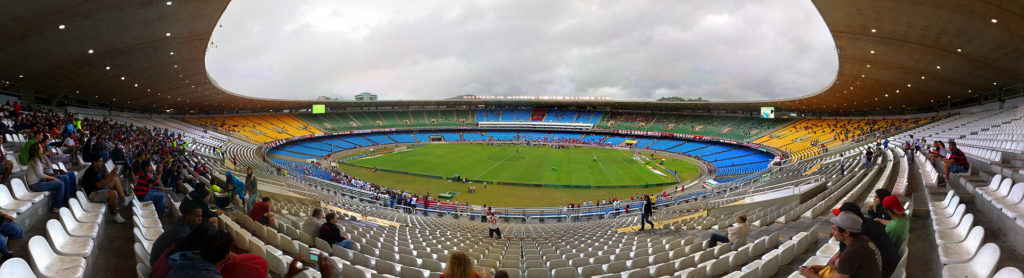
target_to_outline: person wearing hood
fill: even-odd
[[[231,247],[234,241],[232,236],[228,233],[223,231],[215,231],[210,236],[203,239],[203,244],[200,246],[198,251],[186,251],[175,253],[168,258],[168,263],[171,268],[167,278],[218,278],[222,277],[220,273],[219,268],[228,260]]]

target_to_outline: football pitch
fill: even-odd
[[[511,145],[495,146],[467,144],[436,144],[422,146],[379,156],[348,161],[353,164],[414,173],[451,177],[457,174],[473,180],[542,184],[571,185],[593,185],[598,186],[654,184],[676,182],[677,178],[673,174],[643,160],[634,158],[630,151],[600,148],[573,148],[559,149],[543,146],[515,146]]]
[[[449,177],[457,173],[473,179],[484,177],[488,180],[498,180],[536,183],[615,184],[643,184],[676,181],[675,177],[648,161],[643,164],[638,163],[629,151],[595,148],[554,149],[543,147],[521,147],[505,146],[493,146],[466,144],[434,144],[369,158],[351,160],[347,162],[356,165]],[[675,188],[676,184],[643,188],[600,187],[583,189],[490,184],[485,188],[479,183],[465,184],[429,177],[383,171],[373,172],[366,168],[339,163],[338,169],[367,181],[383,186],[417,194],[429,193],[433,197],[442,192],[453,191],[459,193],[454,199],[460,202],[468,202],[474,205],[486,205],[508,207],[540,207],[563,206],[569,203],[613,198],[626,199],[638,193],[652,194]],[[690,162],[655,154],[655,160],[665,159],[666,168],[675,170],[685,185],[701,174],[698,166]],[[668,176],[661,176],[651,171],[647,166],[660,170]],[[477,186],[477,193],[468,193],[467,186]]]

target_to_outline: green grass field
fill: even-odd
[[[578,148],[558,149],[545,147],[493,146],[465,144],[437,144],[413,148],[380,156],[349,161],[353,164],[408,172],[450,177],[457,174],[476,180],[545,184],[582,185],[627,185],[664,183],[677,181],[676,176],[655,166],[657,173],[632,158],[632,153],[628,151],[599,148]]]
[[[520,152],[516,155],[515,147],[454,144],[439,144],[418,147],[414,150],[389,154],[377,157],[348,161],[354,164],[421,173],[433,170],[430,174],[449,176],[458,173],[473,178],[481,174],[491,180],[506,180],[511,179],[522,182],[543,179],[551,183],[559,181],[573,181],[577,184],[588,184],[584,181],[597,181],[591,184],[617,184],[621,181],[631,185],[675,180],[674,176],[665,177],[655,174],[631,158],[629,152],[615,150],[591,148],[567,149],[533,148],[520,147]],[[512,207],[536,207],[559,206],[572,202],[614,198],[627,199],[632,195],[640,193],[657,193],[675,186],[640,188],[605,188],[583,189],[553,188],[489,184],[486,189],[479,183],[471,184],[477,187],[477,193],[467,193],[467,185],[439,179],[381,171],[376,173],[361,167],[339,164],[339,169],[367,181],[387,187],[420,194],[428,192],[435,197],[440,193],[450,191],[460,192],[455,199],[461,202]],[[685,184],[699,176],[700,171],[696,165],[670,157],[657,155],[656,159],[666,159],[665,165],[670,169],[676,170]],[[559,161],[559,166],[548,166],[551,161]],[[628,174],[609,174],[613,170]],[[601,165],[593,161],[594,156],[598,157]],[[631,175],[639,180],[632,180],[624,175]],[[557,167],[553,174],[550,167]]]

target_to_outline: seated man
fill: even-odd
[[[156,211],[161,217],[166,211],[165,203],[166,199],[165,195],[161,190],[162,185],[160,181],[157,177],[160,173],[154,173],[153,167],[148,165],[141,167],[143,170],[136,173],[136,181],[133,187],[133,192],[140,202],[153,202]]]
[[[834,238],[847,246],[845,250],[841,252],[833,265],[823,265],[801,266],[798,271],[802,276],[813,278],[828,276],[837,278],[858,277],[882,277],[881,257],[873,242],[865,236],[861,235],[862,219],[851,212],[844,211],[837,216],[832,218],[832,233]]]
[[[711,235],[708,244],[708,248],[711,248],[717,245],[717,243],[727,243],[737,241],[745,242],[748,236],[751,227],[746,222],[747,218],[747,214],[742,214],[737,217],[737,224],[729,226],[727,230],[728,236],[721,235],[716,233]]]
[[[126,207],[130,201],[125,195],[121,185],[121,178],[115,173],[118,173],[120,166],[116,166],[109,172],[106,171],[103,161],[98,156],[86,170],[82,179],[82,185],[89,201],[100,203],[107,203],[114,217],[112,220],[120,224],[127,222],[118,212],[118,201],[122,199]]]
[[[964,153],[958,148],[956,143],[951,141],[949,144],[949,158],[936,158],[944,163],[944,180],[942,184],[949,180],[949,173],[967,173],[970,169],[970,165]]]
[[[0,211],[0,264],[13,256],[12,252],[9,250],[9,246],[13,246],[17,240],[24,238],[24,234],[22,228],[14,222],[14,217],[6,214]]]
[[[252,220],[264,225],[268,225],[271,227],[275,227],[274,214],[270,211],[271,199],[268,197],[264,197],[261,202],[256,203],[251,211],[250,210],[249,216]]]
[[[347,249],[351,249],[352,245],[352,241],[348,239],[340,233],[340,229],[337,225],[338,220],[337,214],[333,213],[329,213],[326,218],[327,222],[323,224],[320,228],[319,233],[319,237],[328,243],[332,245],[337,245]]]

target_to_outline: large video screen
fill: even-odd
[[[325,105],[321,104],[316,104],[312,106],[312,113],[315,114],[322,114],[326,112],[326,108]]]
[[[766,118],[770,119],[775,118],[775,111],[774,107],[761,107],[760,114],[762,118]]]

